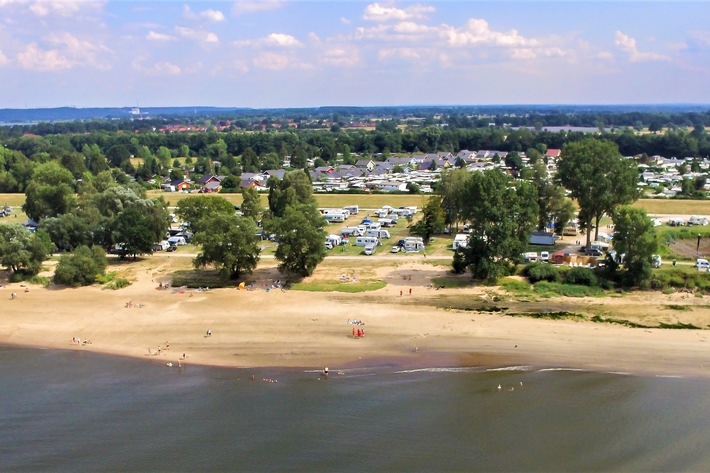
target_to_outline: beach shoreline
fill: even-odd
[[[191,290],[170,288],[161,290],[154,269],[137,270],[133,285],[117,291],[105,291],[96,286],[74,289],[32,287],[26,294],[20,284],[6,284],[0,291],[0,344],[8,346],[59,349],[102,353],[164,363],[258,369],[270,367],[309,369],[392,366],[404,369],[447,367],[503,368],[513,366],[524,366],[666,376],[710,376],[710,330],[644,329],[584,321],[543,319],[484,312],[440,309],[429,304],[435,298],[451,295],[472,297],[490,288],[435,290],[427,289],[434,268],[428,264],[384,268],[377,275],[389,283],[386,288],[368,293],[354,294],[270,290],[241,291],[234,289]],[[652,295],[660,305],[674,296],[647,293],[629,297],[564,300],[566,304],[583,308],[603,304],[630,313],[643,310],[651,313]],[[694,304],[685,316],[707,321],[710,310],[704,298],[683,299],[683,304]],[[401,277],[403,270],[415,276],[408,279]],[[541,311],[553,303],[545,301],[540,307]],[[17,292],[17,299],[11,301],[10,292]],[[675,316],[659,311],[661,318]]]

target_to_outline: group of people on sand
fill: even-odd
[[[13,300],[17,299],[17,293],[13,291],[10,295],[10,299]],[[29,287],[25,287],[24,292],[27,293],[29,292]]]
[[[129,301],[125,303],[125,308],[143,308],[145,304],[141,303],[134,303],[133,301]]]
[[[74,337],[73,336],[72,341],[73,344],[82,345],[92,344],[91,340],[86,339],[82,340],[82,339],[78,337]]]

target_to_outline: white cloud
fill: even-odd
[[[256,39],[238,40],[233,43],[235,46],[242,47],[271,47],[290,48],[302,46],[302,43],[297,39],[291,35],[279,33],[271,33],[265,37]]]
[[[284,54],[280,54],[272,52],[266,52],[261,55],[253,59],[252,63],[255,67],[275,71],[287,69],[311,69],[312,67],[308,64],[299,62]]]
[[[272,33],[264,39],[265,44],[272,46],[285,47],[293,47],[302,45],[296,38],[290,35],[278,33]]]
[[[111,70],[111,62],[103,59],[101,55],[112,52],[98,41],[83,40],[69,33],[50,33],[46,38],[46,43],[51,47],[41,48],[35,41],[24,46],[17,54],[17,61],[21,68],[40,71],[55,71],[69,69],[77,67],[85,67],[103,70]]]
[[[382,5],[378,3],[373,3],[366,7],[363,15],[363,19],[376,22],[403,21],[418,19],[423,19],[435,11],[434,7],[417,4],[404,8],[398,8],[392,5]]]
[[[42,17],[53,15],[65,17],[75,16],[79,13],[85,10],[92,10],[101,9],[105,3],[104,1],[84,0],[37,0],[29,2],[15,2],[18,3],[26,3],[30,11],[36,15]]]
[[[338,67],[355,67],[361,65],[361,60],[357,51],[349,48],[340,47],[342,48],[334,48],[323,51],[320,57],[321,62]]]
[[[451,46],[485,45],[492,46],[515,47],[528,47],[537,45],[538,41],[534,39],[528,39],[519,34],[517,30],[511,30],[507,32],[502,32],[491,30],[487,21],[483,19],[476,19],[474,18],[469,20],[463,28],[455,28],[451,27],[445,28],[443,33]]]
[[[281,70],[286,68],[289,64],[289,59],[287,56],[270,52],[268,52],[258,57],[253,59],[253,63],[255,67],[272,70]]]
[[[155,77],[162,76],[174,76],[182,74],[182,69],[178,66],[172,63],[165,61],[163,61],[147,66],[143,64],[144,58],[139,57],[134,60],[132,64],[133,69],[147,76],[151,76]]]
[[[340,17],[340,22],[343,24],[347,25],[351,24],[351,20],[345,17]]]
[[[9,63],[9,61],[6,55],[0,50],[0,66],[5,65]]]
[[[153,31],[149,31],[145,38],[151,41],[172,41],[176,39],[174,36],[169,35],[160,33]]]
[[[76,61],[66,57],[59,51],[55,49],[51,50],[43,50],[38,47],[36,43],[30,43],[24,47],[24,49],[17,54],[17,60],[22,69],[41,71],[57,71],[69,69],[76,65]]]
[[[380,61],[384,61],[392,59],[402,59],[414,61],[420,61],[422,58],[422,53],[421,49],[417,48],[408,48],[405,47],[401,48],[386,48],[380,49],[378,53],[378,57]]]
[[[175,30],[180,36],[184,38],[198,41],[208,43],[218,43],[219,39],[217,35],[211,32],[204,31],[186,27],[176,26]]]
[[[221,11],[217,10],[209,9],[198,12],[193,12],[188,5],[184,5],[183,10],[183,17],[190,20],[204,20],[214,22],[220,22],[225,20],[225,16]]]
[[[617,31],[615,35],[615,43],[618,48],[627,55],[632,62],[649,62],[666,61],[670,58],[661,54],[650,52],[639,52],[635,39],[619,31]]]
[[[278,9],[284,5],[284,2],[280,0],[237,0],[234,5],[232,11],[234,15],[238,15]]]

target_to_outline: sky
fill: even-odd
[[[39,0],[0,0],[0,108],[202,106],[271,108],[278,107],[527,104],[623,104],[710,103],[710,1],[575,1],[504,0],[474,1],[246,0],[217,1]]]

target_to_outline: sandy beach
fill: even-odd
[[[168,280],[162,260],[149,258],[131,267],[133,285],[113,292],[96,286],[74,289],[31,286],[4,282],[0,292],[0,344],[98,352],[174,364],[181,363],[242,367],[262,366],[332,368],[391,364],[412,367],[451,366],[475,366],[498,367],[522,365],[673,376],[677,375],[710,376],[709,298],[683,294],[639,293],[618,297],[588,298],[562,298],[528,303],[541,311],[564,308],[572,312],[619,313],[627,320],[660,321],[692,323],[705,330],[645,329],[602,323],[543,319],[472,310],[445,310],[431,303],[448,297],[485,299],[498,289],[487,287],[439,290],[429,287],[433,276],[445,274],[447,268],[417,262],[373,267],[368,273],[387,282],[385,289],[363,293],[307,292],[269,288],[269,276],[280,277],[266,262],[258,274],[264,280],[253,290],[222,289],[198,290],[176,288],[160,289],[159,284]],[[318,269],[313,279],[338,278],[343,270],[339,267]],[[664,310],[667,305],[682,303],[690,309],[680,312]],[[357,329],[364,330],[364,336],[357,337]]]

